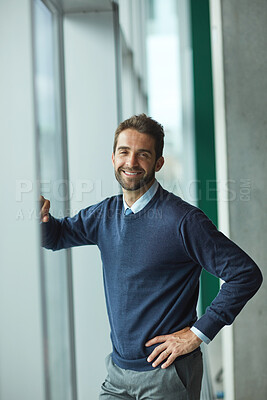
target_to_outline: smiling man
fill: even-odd
[[[260,287],[262,279],[259,269],[249,256],[220,232],[216,228],[203,212],[162,188],[155,178],[155,173],[161,169],[164,163],[163,153],[164,133],[162,125],[142,113],[123,122],[116,129],[112,158],[116,178],[122,187],[123,195],[114,196],[80,211],[75,217],[58,220],[49,214],[50,202],[42,197],[41,208],[44,247],[54,250],[83,245],[97,245],[101,252],[107,308],[110,323],[113,351],[106,359],[108,375],[101,388],[100,399],[177,400],[198,400],[200,396],[202,373],[202,355],[199,347],[202,341],[208,344],[224,325],[232,323],[239,312]],[[199,279],[202,268],[225,281],[218,295],[204,315],[198,318],[196,311],[199,287]]]
[[[151,187],[155,180],[155,172],[159,171],[163,165],[164,159],[161,154],[156,154],[155,139],[150,135],[141,133],[133,128],[123,129],[124,124],[118,128],[115,135],[114,148],[112,156],[112,160],[116,178],[122,187],[124,195],[124,199],[129,206],[130,207]]]

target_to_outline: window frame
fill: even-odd
[[[36,70],[36,49],[34,39],[37,27],[35,16],[35,2],[40,1],[50,11],[53,21],[53,39],[55,42],[54,60],[56,85],[58,89],[56,92],[56,101],[59,107],[60,133],[60,138],[62,162],[62,172],[64,181],[66,184],[64,195],[64,212],[65,214],[70,210],[69,187],[68,154],[67,147],[67,129],[66,106],[65,77],[64,47],[63,24],[63,11],[59,4],[55,4],[52,0],[32,0],[32,21],[33,33],[32,37],[33,61],[33,75],[35,78]],[[69,336],[69,346],[70,352],[69,356],[70,362],[71,396],[71,400],[77,400],[77,380],[76,365],[75,342],[74,302],[73,295],[73,277],[72,266],[71,249],[66,249],[66,256],[67,296]],[[51,400],[51,388],[47,341],[48,337],[47,292],[45,272],[46,267],[42,248],[41,247],[39,252],[40,260],[40,274],[42,314],[43,338],[44,367],[45,375],[45,395],[47,400]],[[35,114],[36,148],[37,172],[39,191],[41,187],[40,183],[41,171],[39,152],[40,146],[40,133],[38,129],[37,96],[37,88],[34,81],[34,110]]]

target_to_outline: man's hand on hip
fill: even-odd
[[[186,328],[168,335],[157,336],[150,340],[146,343],[146,347],[159,343],[162,343],[154,349],[147,359],[148,363],[152,361],[156,358],[152,365],[153,367],[157,366],[165,360],[167,361],[162,364],[161,368],[166,368],[172,364],[178,356],[184,355],[190,353],[202,344],[202,340],[190,330],[190,327],[186,327]]]

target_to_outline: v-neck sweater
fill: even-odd
[[[120,368],[142,371],[153,369],[147,358],[155,346],[145,347],[145,343],[155,336],[173,333],[187,326],[194,326],[211,340],[224,325],[231,324],[249,299],[255,294],[262,282],[262,275],[254,262],[246,253],[219,231],[201,210],[164,189],[159,185],[157,193],[141,211],[135,214],[125,215],[122,195],[113,196],[95,205],[85,208],[72,218],[68,217],[58,220],[50,215],[49,223],[42,223],[44,247],[54,250],[76,246],[96,244],[100,249],[103,267],[104,286],[113,348],[112,359]],[[198,319],[196,309],[199,291],[199,279],[202,268],[225,281],[219,293],[203,315]]]

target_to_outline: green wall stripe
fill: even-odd
[[[215,225],[217,225],[217,206],[216,183],[215,154],[214,130],[213,95],[211,53],[210,30],[209,0],[191,0],[191,20],[193,59],[194,93],[195,123],[195,140],[196,164],[198,187],[198,207],[205,212]],[[201,310],[203,314],[206,308],[211,302],[217,294],[219,289],[219,280],[204,270],[201,276]]]

